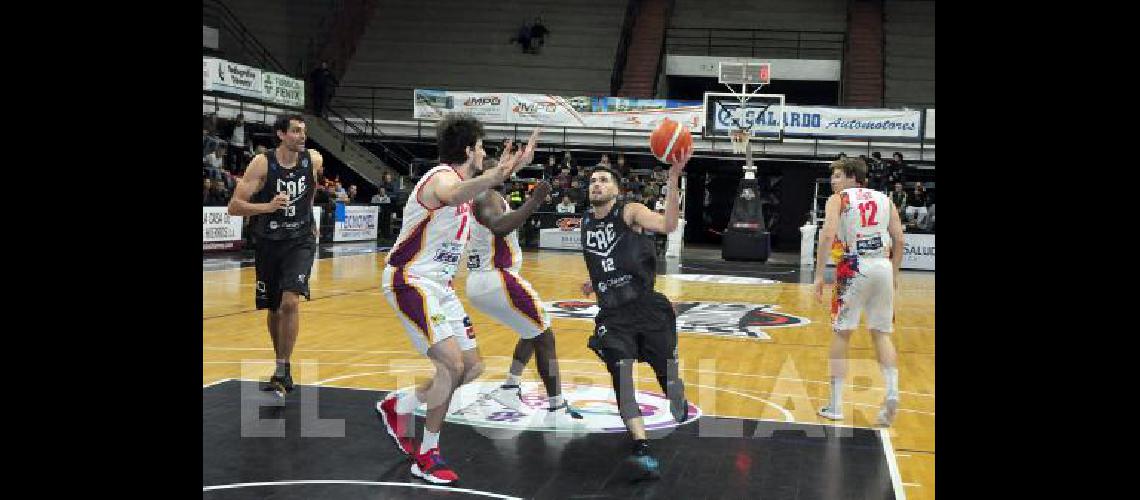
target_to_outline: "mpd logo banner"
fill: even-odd
[[[679,332],[688,333],[767,340],[771,338],[764,330],[770,328],[796,327],[811,324],[809,319],[775,311],[777,305],[737,303],[700,302],[672,302],[676,312],[677,328]],[[553,317],[584,320],[593,320],[599,312],[595,302],[582,300],[562,300],[543,303],[544,307]]]

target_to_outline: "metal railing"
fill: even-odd
[[[743,29],[692,27],[671,27],[666,30],[665,52],[680,55],[728,56],[739,57],[779,57],[799,59],[812,59],[816,58],[839,59],[843,57],[846,34],[842,32],[800,30]]]
[[[232,11],[228,6],[218,0],[203,0],[203,23],[214,23],[221,34],[225,33],[236,42],[247,57],[249,61],[263,69],[269,69],[275,72],[288,75],[292,75],[250,31]],[[224,49],[219,43],[219,51]]]

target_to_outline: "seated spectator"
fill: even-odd
[[[349,185],[347,193],[348,202],[353,203],[358,202],[358,193],[356,185]]]
[[[623,153],[619,153],[617,157],[616,162],[615,168],[620,174],[624,178],[628,176],[630,168],[626,163],[625,157]]]
[[[384,205],[391,204],[391,200],[387,193],[387,191],[385,188],[381,187],[375,195],[371,199],[371,204],[378,205]]]
[[[569,195],[564,195],[561,202],[557,206],[556,211],[559,213],[576,213],[577,209],[575,203],[571,200]]]
[[[219,138],[215,136],[209,127],[203,127],[203,150],[202,154],[203,158],[209,155],[216,150],[221,141]]]
[[[600,158],[598,164],[597,162],[596,167],[611,167],[608,155],[607,154],[603,154]]]
[[[556,205],[553,198],[552,193],[547,195],[543,202],[536,211],[539,212],[556,212]]]
[[[883,162],[881,158],[881,153],[876,151],[872,153],[871,158],[867,160],[868,172],[868,188],[880,191],[885,191],[888,185],[885,178],[885,170]]]
[[[902,154],[896,151],[893,155],[893,159],[887,162],[885,166],[886,180],[889,184],[906,183],[905,168],[905,163]]]
[[[548,157],[548,162],[544,169],[544,180],[552,181],[558,173],[557,163],[557,158],[553,154]]]
[[[654,210],[660,213],[663,213],[665,209],[665,197],[656,197],[653,202]]]
[[[348,192],[343,188],[342,184],[338,181],[334,181],[334,191],[336,198],[338,202],[345,202],[349,201]]]
[[[641,192],[644,186],[640,178],[640,176],[634,175],[629,181],[626,186],[630,191],[637,193]]]
[[[907,194],[903,189],[902,182],[896,182],[894,185],[894,190],[890,193],[890,197],[895,207],[904,214],[907,206]]]
[[[203,181],[203,188],[202,192],[203,198],[203,206],[210,206],[209,200],[210,200],[209,196],[211,191],[212,183],[210,179],[204,176]]]
[[[383,189],[387,193],[394,193],[398,190],[398,186],[393,173],[389,171],[384,173],[382,177],[382,180],[378,188]]]
[[[219,179],[215,179],[211,181],[211,187],[206,202],[205,206],[225,206],[229,204],[230,194],[225,188],[223,181]]]
[[[511,208],[516,209],[521,206],[524,200],[523,189],[518,183],[513,183],[508,192],[509,193],[507,197]]]
[[[583,203],[588,203],[587,193],[582,184],[578,180],[574,180],[571,184],[568,194],[573,202],[576,204]]]
[[[915,185],[914,193],[907,199],[906,213],[906,217],[911,225],[918,228],[925,228],[927,213],[927,198],[924,185],[920,182]]]
[[[571,185],[574,180],[570,173],[569,167],[563,166],[559,175],[555,179],[555,183],[553,187],[563,189],[570,189]]]

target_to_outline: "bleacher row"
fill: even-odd
[[[609,0],[510,0],[476,5],[468,0],[440,0],[426,4],[413,0],[383,0],[374,11],[339,82],[338,97],[371,96],[371,92],[351,91],[353,86],[382,86],[375,98],[395,104],[378,110],[378,119],[408,119],[412,110],[406,89],[415,87],[481,91],[540,93],[559,95],[609,95],[626,9],[626,2]],[[884,62],[883,106],[921,108],[934,106],[934,1],[883,0]],[[846,0],[675,0],[668,27],[692,27],[840,32],[847,31],[848,6]],[[263,0],[221,0],[249,30],[295,77],[312,70],[313,40],[318,40],[338,0],[310,0],[303,2],[267,2]],[[540,16],[550,32],[540,54],[525,54],[508,41],[521,25]],[[794,56],[771,49],[757,57],[778,58]],[[235,44],[223,30],[220,43],[224,49]],[[226,55],[243,63],[240,52]]]

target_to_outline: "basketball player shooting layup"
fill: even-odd
[[[294,389],[289,363],[299,332],[299,296],[310,298],[308,278],[315,258],[317,224],[314,220],[312,209],[316,183],[322,171],[323,159],[319,152],[305,149],[306,136],[304,118],[299,115],[282,115],[275,120],[274,127],[279,144],[274,150],[255,156],[248,166],[228,206],[228,214],[238,216],[252,216],[251,226],[257,238],[255,261],[256,277],[255,300],[257,309],[269,309],[267,323],[276,358],[276,370],[263,390],[273,390],[281,397]]]
[[[678,154],[668,173],[668,193],[664,214],[656,213],[640,203],[617,202],[620,175],[606,166],[594,169],[590,177],[589,198],[592,209],[582,221],[582,245],[589,278],[582,288],[586,296],[597,291],[599,312],[595,318],[596,328],[587,345],[601,358],[610,374],[621,416],[634,442],[631,459],[646,477],[659,477],[658,462],[650,453],[642,416],[635,398],[632,374],[634,362],[641,361],[649,363],[662,389],[669,399],[672,416],[679,423],[688,419],[688,405],[677,364],[677,336],[675,310],[665,295],[655,291],[656,257],[654,241],[642,231],[669,234],[677,227],[679,216],[679,177],[693,153],[690,146]]]
[[[836,282],[831,307],[834,333],[830,349],[831,394],[828,405],[819,410],[819,415],[830,420],[842,420],[842,391],[847,369],[846,353],[851,334],[857,328],[862,310],[867,310],[867,322],[887,388],[886,395],[878,416],[878,425],[891,426],[898,406],[898,375],[895,350],[889,336],[893,328],[893,300],[903,254],[904,236],[897,209],[888,196],[881,192],[861,187],[866,183],[867,165],[860,159],[844,158],[831,163],[831,183],[833,191],[826,204],[826,218],[820,235],[814,284],[816,299],[822,304],[825,264],[829,251],[836,262]]]
[[[436,369],[432,380],[397,398],[395,391],[375,406],[388,432],[402,452],[412,457],[411,474],[433,483],[448,484],[457,481],[459,476],[440,458],[439,435],[453,392],[482,373],[483,365],[468,318],[451,284],[473,224],[469,219],[472,199],[491,187],[501,184],[533,157],[539,130],[534,130],[525,149],[512,152],[509,141],[496,167],[474,177],[485,156],[482,139],[484,131],[480,120],[464,115],[449,115],[437,125],[438,148],[441,164],[427,171],[414,187],[414,199],[409,199],[403,210],[403,227],[387,259],[382,279],[382,290],[389,304],[396,309],[414,349],[431,359]],[[428,403],[422,443],[417,452],[410,435],[413,412],[422,401]]]

